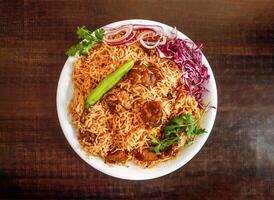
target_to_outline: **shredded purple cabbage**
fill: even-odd
[[[158,51],[159,50],[167,57],[172,59],[178,66],[183,73],[182,77],[182,81],[185,87],[188,91],[190,95],[193,95],[198,102],[199,107],[203,108],[203,100],[202,102],[203,93],[208,90],[205,88],[204,83],[209,81],[210,76],[209,76],[207,67],[202,63],[202,54],[201,50],[204,45],[200,45],[196,46],[192,41],[180,39],[175,38],[158,47]]]

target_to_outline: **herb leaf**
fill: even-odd
[[[81,44],[80,43],[76,45],[71,47],[70,48],[66,53],[67,56],[74,56],[81,48]]]
[[[168,137],[177,133],[178,133],[182,132],[183,128],[183,118],[179,116],[175,117],[169,122],[168,123],[164,128],[164,134],[167,138]]]
[[[97,29],[95,32],[95,35],[97,39],[102,40],[104,35],[104,29],[100,28],[101,29]]]
[[[206,132],[205,129],[200,128],[199,129],[197,124],[195,124],[195,120],[194,119],[191,115],[187,113],[187,114],[184,115],[184,122],[186,126],[186,129],[185,129],[187,137],[190,138],[194,138],[195,136]],[[199,120],[197,120],[199,123],[200,118]]]
[[[156,136],[152,135],[148,136],[150,137],[152,143],[157,144],[160,142],[158,138]]]
[[[66,53],[66,55],[70,56],[74,56],[78,51],[79,55],[86,55],[93,46],[102,41],[104,34],[104,29],[97,29],[96,31],[92,32],[85,28],[85,26],[81,26],[83,27],[78,27],[76,33],[77,34],[79,39],[83,39],[76,45],[71,47]]]
[[[86,30],[85,26],[81,26],[83,27],[78,27],[77,30],[76,34],[77,34],[79,39],[82,39],[85,40],[83,39],[88,40],[90,41],[95,39],[94,38],[92,34],[92,32],[90,32],[87,28]]]
[[[194,134],[197,135],[198,135],[208,132],[206,130],[202,128],[197,128],[197,126],[194,130]]]
[[[161,152],[167,149],[167,148],[175,143],[179,142],[180,140],[180,138],[176,136],[177,137],[173,137],[167,138],[165,139],[160,141],[156,146],[150,147],[150,150],[155,152],[157,155],[161,154]]]
[[[92,47],[92,43],[90,43],[86,41],[82,41],[81,44],[81,48],[79,50],[79,54],[82,55],[86,55],[88,52]]]
[[[155,146],[150,147],[150,150],[156,153],[157,154],[161,154],[161,152],[165,150],[170,146],[180,141],[180,136],[184,131],[188,139],[187,145],[191,145],[195,136],[206,132],[206,130],[202,128],[198,128],[201,126],[200,125],[201,118],[205,111],[203,111],[202,114],[199,119],[195,121],[194,117],[188,113],[187,113],[182,116],[177,116],[170,120],[167,124],[163,129],[163,132],[165,139],[161,140],[161,141],[156,137],[152,135],[150,137],[151,141]],[[205,109],[209,108],[208,107],[207,105]]]

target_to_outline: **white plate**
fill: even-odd
[[[205,115],[202,127],[206,129],[208,132],[197,137],[192,145],[183,149],[175,159],[162,163],[155,167],[147,169],[142,168],[129,162],[128,166],[123,166],[115,165],[110,167],[101,159],[97,157],[89,157],[81,148],[76,136],[77,130],[72,126],[70,117],[68,113],[68,105],[73,93],[73,86],[71,77],[73,62],[77,59],[73,57],[68,58],[62,70],[59,80],[57,90],[57,111],[60,124],[64,134],[70,145],[79,156],[91,166],[100,171],[111,176],[123,179],[134,180],[143,180],[156,178],[170,173],[178,169],[184,165],[194,157],[202,147],[206,141],[212,129],[214,123],[217,110],[217,91],[214,76],[210,65],[203,54],[203,62],[208,69],[210,75],[210,79],[207,87],[210,92],[207,93],[205,97],[205,102],[210,101],[212,105],[216,107],[216,109],[210,109]],[[107,26],[114,27],[127,24],[153,24],[162,26],[167,34],[174,28],[158,22],[147,20],[124,20],[126,21],[121,21],[110,24]],[[178,30],[178,37],[184,39],[189,38]]]

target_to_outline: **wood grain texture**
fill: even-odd
[[[269,200],[274,198],[274,2],[270,0],[254,0],[228,1],[204,0],[200,1],[162,0],[116,0],[93,1],[83,0],[63,1],[46,0],[42,1],[26,0],[19,1],[1,0],[0,5],[0,169],[0,199],[183,199],[234,200],[255,199]],[[175,26],[198,43],[202,42],[205,46],[204,51],[215,74],[218,87],[219,107],[215,126],[207,142],[198,155],[182,168],[173,173],[158,179],[146,181],[128,181],[116,179],[103,174],[90,167],[75,154],[65,139],[58,122],[55,101],[57,81],[66,57],[64,53],[77,39],[75,35],[75,28],[80,25],[86,25],[90,30],[118,20],[140,18],[155,20]]]

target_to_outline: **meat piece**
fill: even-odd
[[[163,77],[159,69],[155,64],[151,63],[150,62],[148,67],[147,67],[149,71],[151,71],[155,76],[157,80],[162,80],[163,78]]]
[[[141,62],[137,62],[137,64],[135,63],[134,67],[130,72],[128,76],[132,84],[141,84],[145,86],[146,87],[152,87],[156,85],[157,81],[162,79],[162,76],[157,66],[151,63],[150,62],[148,66],[142,65],[139,63]]]
[[[157,81],[156,77],[153,72],[147,69],[146,68],[143,72],[142,83],[145,87],[155,86]]]
[[[154,153],[148,150],[149,149],[144,149],[142,152],[142,153],[138,151],[134,152],[134,156],[137,160],[142,161],[154,161],[158,159],[158,156]]]
[[[148,71],[143,75],[144,77],[146,86],[155,86],[157,82],[158,81],[163,79],[163,77],[159,69],[155,64],[151,63],[148,63],[150,64],[146,67],[146,71]]]
[[[106,104],[107,104],[109,108],[112,113],[116,112],[116,106],[119,102],[119,101],[115,95],[113,94],[108,94],[105,98]]]
[[[117,97],[123,107],[127,109],[130,109],[131,107],[129,100],[130,97],[129,96],[128,92],[124,90],[120,90],[117,94]]]
[[[144,151],[142,152],[144,161],[153,161],[158,159],[158,156],[154,153],[148,150],[149,149],[144,149],[146,150],[142,150]]]
[[[160,156],[160,158],[169,157],[175,157],[177,155],[178,151],[178,149],[174,150],[175,149],[171,146],[169,147],[164,151],[162,153]]]
[[[94,143],[97,136],[95,136],[97,135],[89,131],[82,131],[84,132],[80,132],[79,136],[79,140],[80,140],[85,143],[89,143],[92,144]]]
[[[128,76],[132,85],[133,83],[134,85],[141,82],[141,75],[140,75],[142,72],[135,68],[134,70],[134,68],[129,72]]]
[[[108,163],[121,163],[126,161],[128,157],[127,158],[127,154],[124,151],[120,150],[118,150],[112,153],[107,153],[109,154],[105,157],[105,161]]]
[[[109,108],[112,113],[118,112],[117,107],[117,105],[122,105],[124,108],[129,109],[131,108],[131,106],[129,102],[129,94],[124,90],[116,90],[114,95],[113,93],[109,94],[105,97],[105,101]]]
[[[160,124],[162,116],[162,109],[161,104],[157,101],[148,101],[146,102],[145,102],[141,110],[141,115],[142,119],[148,128],[149,127],[154,127]]]
[[[146,66],[140,64],[140,61],[137,61],[134,66],[128,74],[128,78],[129,78],[132,84],[142,84],[143,82],[142,77],[143,79],[143,75],[146,70]]]

